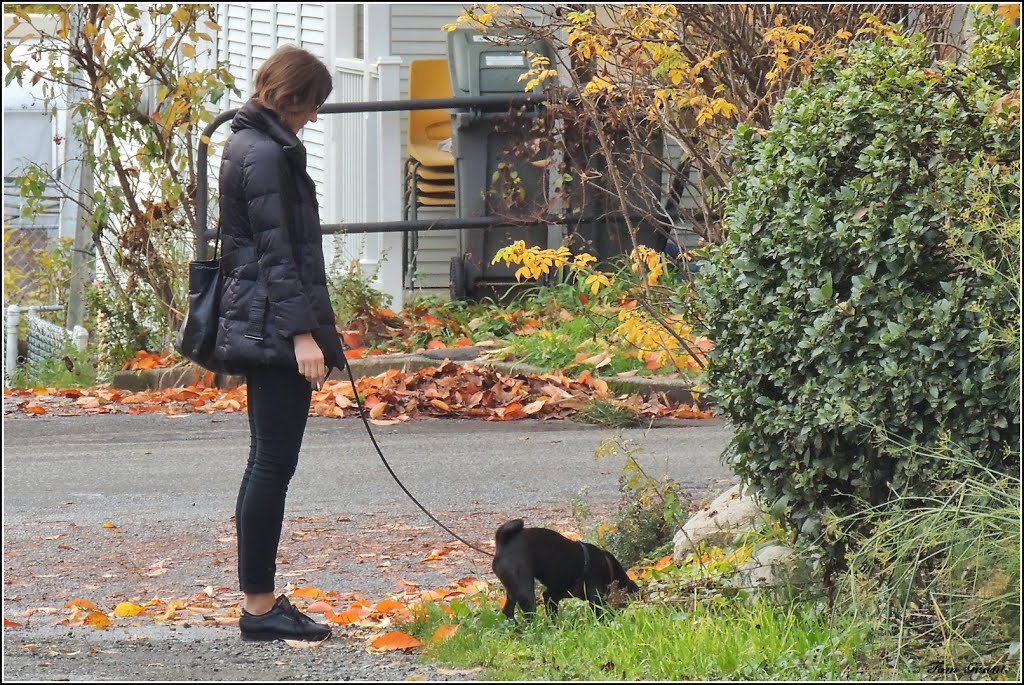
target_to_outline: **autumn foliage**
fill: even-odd
[[[472,418],[497,421],[519,420],[528,418],[559,419],[570,417],[591,399],[614,399],[606,382],[585,370],[575,380],[561,374],[506,374],[487,368],[446,362],[437,367],[430,367],[409,373],[394,369],[378,375],[358,379],[356,385],[369,419],[379,424],[389,425],[421,417]],[[247,410],[245,386],[225,390],[199,385],[185,387],[138,392],[128,392],[105,387],[86,389],[41,388],[20,390],[5,389],[5,396],[22,399],[16,405],[24,413],[33,415],[52,414],[138,413],[239,412]],[[310,411],[312,415],[331,417],[352,417],[360,415],[351,382],[329,380],[320,391],[313,391]],[[657,396],[645,400],[634,394],[617,400],[641,415],[650,417],[709,418],[711,414],[686,404],[678,404]]]

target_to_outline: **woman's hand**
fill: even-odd
[[[310,382],[311,386],[319,388],[319,384],[325,379],[326,371],[323,352],[309,332],[295,335],[293,339],[294,350],[299,372]]]

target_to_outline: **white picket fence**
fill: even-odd
[[[58,357],[70,342],[80,352],[86,349],[89,335],[87,330],[79,325],[70,331],[39,316],[40,311],[64,311],[64,305],[46,305],[25,307],[11,306],[6,308],[4,318],[4,350],[5,364],[4,371],[5,383],[9,383],[17,371],[19,331],[23,314],[27,330],[27,350],[25,362],[31,370],[47,360]]]

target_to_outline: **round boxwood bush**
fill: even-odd
[[[1019,329],[1019,296],[1008,297],[1005,283],[957,256],[951,237],[975,245],[990,239],[986,233],[971,234],[971,206],[992,201],[1009,218],[1020,214],[1018,90],[1016,115],[1008,112],[1006,93],[1019,86],[1019,57],[1015,83],[984,69],[933,63],[923,39],[917,37],[855,44],[847,54],[821,61],[808,81],[790,91],[775,111],[771,132],[739,127],[735,151],[740,161],[727,204],[727,241],[712,252],[700,280],[714,351],[706,374],[711,398],[736,428],[730,466],[808,534],[816,534],[823,513],[850,514],[865,502],[882,502],[893,492],[922,492],[947,466],[916,448],[894,454],[877,443],[879,433],[912,447],[935,446],[949,439],[973,451],[985,465],[1006,468],[1019,456],[1020,357],[993,343],[997,330]]]

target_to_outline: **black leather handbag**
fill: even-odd
[[[188,309],[175,341],[175,350],[184,357],[210,371],[217,373],[229,373],[236,372],[229,363],[215,359],[214,353],[219,323],[220,299],[224,271],[255,260],[257,256],[255,249],[250,247],[237,250],[226,256],[217,256],[220,239],[219,225],[214,248],[214,258],[207,260],[195,260],[189,263],[189,282]]]

